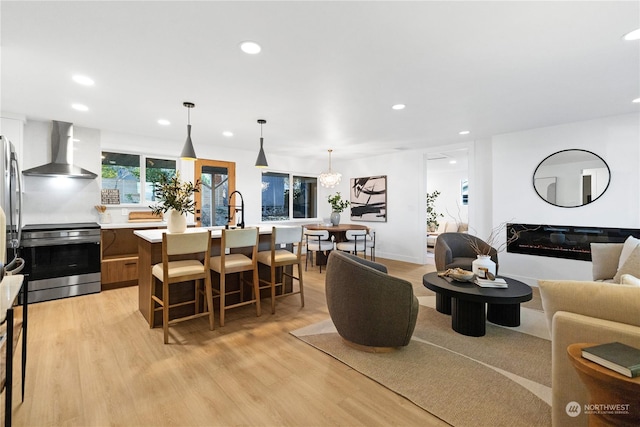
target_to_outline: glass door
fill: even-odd
[[[235,163],[221,161],[198,159],[195,165],[195,174],[202,182],[200,192],[195,193],[196,211],[195,219],[198,226],[204,227],[217,226],[223,226],[229,223],[228,212],[229,201],[228,196],[235,191]]]

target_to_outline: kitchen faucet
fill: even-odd
[[[241,219],[237,226],[243,229],[245,228],[244,214],[244,210],[245,210],[243,197],[240,192],[236,190],[231,193],[228,197],[228,220],[225,226],[226,229],[230,228],[228,223],[233,217],[231,213],[232,206],[230,204],[231,198],[236,192],[240,196],[241,202],[240,208],[237,207],[237,205],[233,206],[235,213],[241,212]]]

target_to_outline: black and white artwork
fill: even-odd
[[[386,211],[387,205],[386,180],[386,176],[372,176],[374,177],[354,178],[351,179],[350,199],[351,211],[351,220],[362,221],[386,222],[387,218]]]

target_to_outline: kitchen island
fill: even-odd
[[[154,282],[151,270],[153,265],[162,262],[162,235],[168,230],[164,229],[153,229],[135,230],[134,235],[138,236],[138,284],[139,310],[148,322],[150,318],[149,314],[151,293],[152,286]],[[193,227],[187,229],[184,233],[192,233],[207,229],[211,230],[212,239],[211,248],[211,256],[220,255],[220,244],[223,227],[211,227],[203,228]],[[259,226],[259,250],[270,250],[272,226]],[[193,299],[193,287],[175,287],[170,294],[172,300],[177,301]],[[186,306],[176,308],[174,313],[169,317],[186,315],[192,307]],[[227,281],[227,289],[232,290],[234,286],[240,288],[238,282],[229,277]],[[264,272],[260,268],[260,277],[269,277],[268,270],[265,266]],[[219,282],[214,271],[212,279],[213,287]],[[161,325],[161,318],[157,315],[155,325]],[[233,298],[228,302],[233,304]],[[246,252],[249,256],[251,252]]]

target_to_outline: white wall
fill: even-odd
[[[492,192],[493,196],[493,208],[492,222],[494,226],[504,221],[535,224],[545,224],[605,227],[640,228],[640,167],[640,114],[630,114],[494,136],[492,140],[493,172]],[[556,151],[571,148],[584,149],[596,153],[607,162],[611,171],[611,183],[604,195],[590,205],[574,208],[562,208],[553,206],[539,198],[533,187],[532,175],[539,162]],[[530,281],[547,278],[562,279],[591,279],[591,263],[587,262],[507,253],[499,254],[501,273]]]

